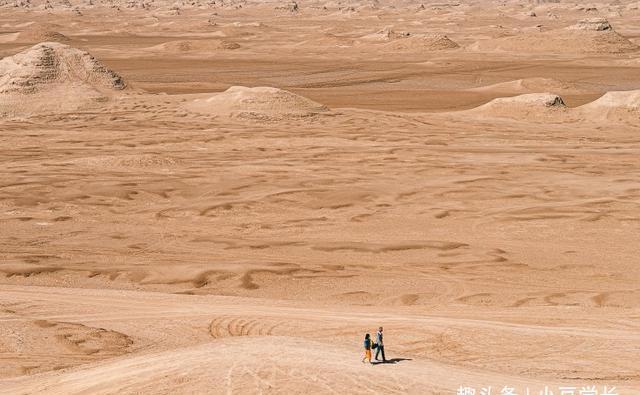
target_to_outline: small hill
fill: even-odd
[[[368,34],[360,38],[366,41],[389,42],[397,39],[406,38],[410,36],[411,34],[407,32],[397,32],[390,27],[386,27],[376,32]]]
[[[30,43],[51,42],[56,42],[65,43],[70,41],[69,37],[57,31],[62,27],[54,24],[32,24],[17,34],[16,42]]]
[[[65,111],[75,109],[92,103],[103,102],[110,96],[127,88],[124,80],[117,74],[109,69],[87,52],[57,42],[48,42],[38,44],[17,54],[0,60],[0,115],[17,114],[27,115],[45,111]]]
[[[590,54],[605,53],[612,54],[639,51],[639,47],[628,39],[617,33],[605,19],[598,18],[594,19],[583,20],[574,25],[561,29],[539,32],[529,32],[507,37],[479,41],[469,48],[473,50],[493,52],[548,53],[578,53]]]
[[[468,111],[472,113],[483,116],[502,118],[529,119],[529,120],[554,114],[565,109],[565,105],[563,100],[560,96],[550,93],[531,93],[511,97],[497,98],[483,105]]]
[[[604,18],[590,18],[581,20],[576,24],[567,28],[570,30],[575,30],[598,31],[612,31],[613,29],[609,22]]]
[[[395,40],[383,46],[387,49],[396,52],[427,52],[459,48],[458,44],[450,39],[446,35],[438,34],[417,34],[404,38]]]
[[[270,87],[259,87],[251,88],[239,86],[234,86],[224,92],[202,99],[197,99],[187,104],[187,108],[196,112],[242,118],[267,120],[271,119],[296,118],[313,116],[328,110],[325,106],[311,100],[288,91]]]
[[[458,48],[459,45],[444,35],[435,33],[431,34],[403,32],[398,32],[389,27],[387,27],[379,31],[362,36],[360,39],[362,44],[374,42],[380,43],[382,49],[394,52],[417,52],[434,51],[446,49]]]

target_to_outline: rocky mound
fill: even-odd
[[[60,43],[46,42],[34,46],[13,56],[0,59],[0,114],[31,114],[43,111],[64,111],[78,108],[88,104],[106,100],[111,95],[126,88],[126,84],[120,76],[106,67],[87,52]]]
[[[52,42],[60,42],[62,43],[70,41],[68,37],[58,31],[57,31],[61,26],[50,24],[32,24],[22,31],[18,33],[16,41],[20,42],[29,43]]]
[[[306,98],[281,89],[269,87],[259,87],[251,88],[239,86],[234,86],[223,92],[207,98],[197,99],[187,104],[187,108],[196,112],[242,118],[267,120],[294,117],[309,117],[328,110],[325,106]]]
[[[560,96],[550,93],[531,93],[512,97],[497,98],[485,104],[470,111],[479,115],[502,118],[530,118],[531,116],[538,117],[552,114],[565,109],[565,105],[563,100]]]
[[[603,19],[588,19],[580,22],[576,25],[561,29],[541,32],[530,32],[508,37],[479,41],[470,48],[473,50],[531,53],[622,53],[640,50],[638,46],[613,30],[608,22]]]
[[[395,32],[391,27],[386,27],[376,32],[361,37],[361,39],[368,41],[372,41],[387,42],[402,38],[406,38],[412,35],[408,32]]]
[[[446,35],[438,34],[420,34],[418,35],[413,35],[409,37],[393,41],[385,45],[386,49],[397,52],[425,52],[459,48],[458,44],[450,39]]]
[[[609,22],[604,18],[590,18],[581,20],[576,24],[572,26],[568,27],[568,29],[573,30],[602,31],[612,31],[613,29]]]
[[[149,48],[148,49],[155,52],[172,53],[183,53],[205,51],[232,50],[240,48],[239,44],[234,42],[223,40],[176,40],[157,45]]]
[[[522,105],[542,108],[561,107],[565,106],[563,99],[557,95],[549,93],[533,93],[529,94],[525,94],[512,97],[495,99],[488,103],[489,106],[517,106]]]

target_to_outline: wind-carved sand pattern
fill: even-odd
[[[268,317],[237,317],[221,316],[212,320],[209,328],[211,336],[216,339],[225,337],[242,336],[271,336],[275,334],[278,327],[282,325],[284,321],[278,321]]]
[[[12,357],[2,356],[3,365],[0,375],[5,378],[50,371],[55,371],[96,361],[109,359],[130,352],[134,341],[128,336],[116,331],[87,326],[80,324],[39,319],[25,322],[16,321],[3,324],[2,332],[4,339],[3,343],[4,353],[11,352]],[[12,315],[19,314],[15,311]]]
[[[194,394],[452,394],[461,386],[490,387],[495,394],[507,385],[520,394],[570,387],[616,388],[618,395],[640,394],[640,268],[640,108],[638,4],[628,1],[579,5],[567,2],[519,2],[313,1],[67,2],[32,0],[0,3],[0,394]],[[362,338],[384,325],[388,364],[362,365]]]

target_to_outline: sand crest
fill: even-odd
[[[594,118],[602,118],[614,120],[627,121],[634,123],[640,119],[640,90],[633,90],[629,91],[616,91],[608,92],[596,100],[586,104],[577,108],[585,117]]]
[[[548,92],[553,91],[557,92],[571,90],[571,91],[576,90],[575,85],[550,78],[532,77],[534,78],[528,78],[515,80],[488,85],[485,85],[475,88],[468,89],[471,91],[480,92],[494,92],[498,93],[502,92],[515,93],[534,93],[544,91]]]

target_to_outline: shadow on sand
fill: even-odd
[[[372,361],[373,366],[374,365],[383,364],[396,364],[403,361],[410,361],[413,359],[409,358],[393,358],[391,359],[387,359],[385,362],[381,361]]]

